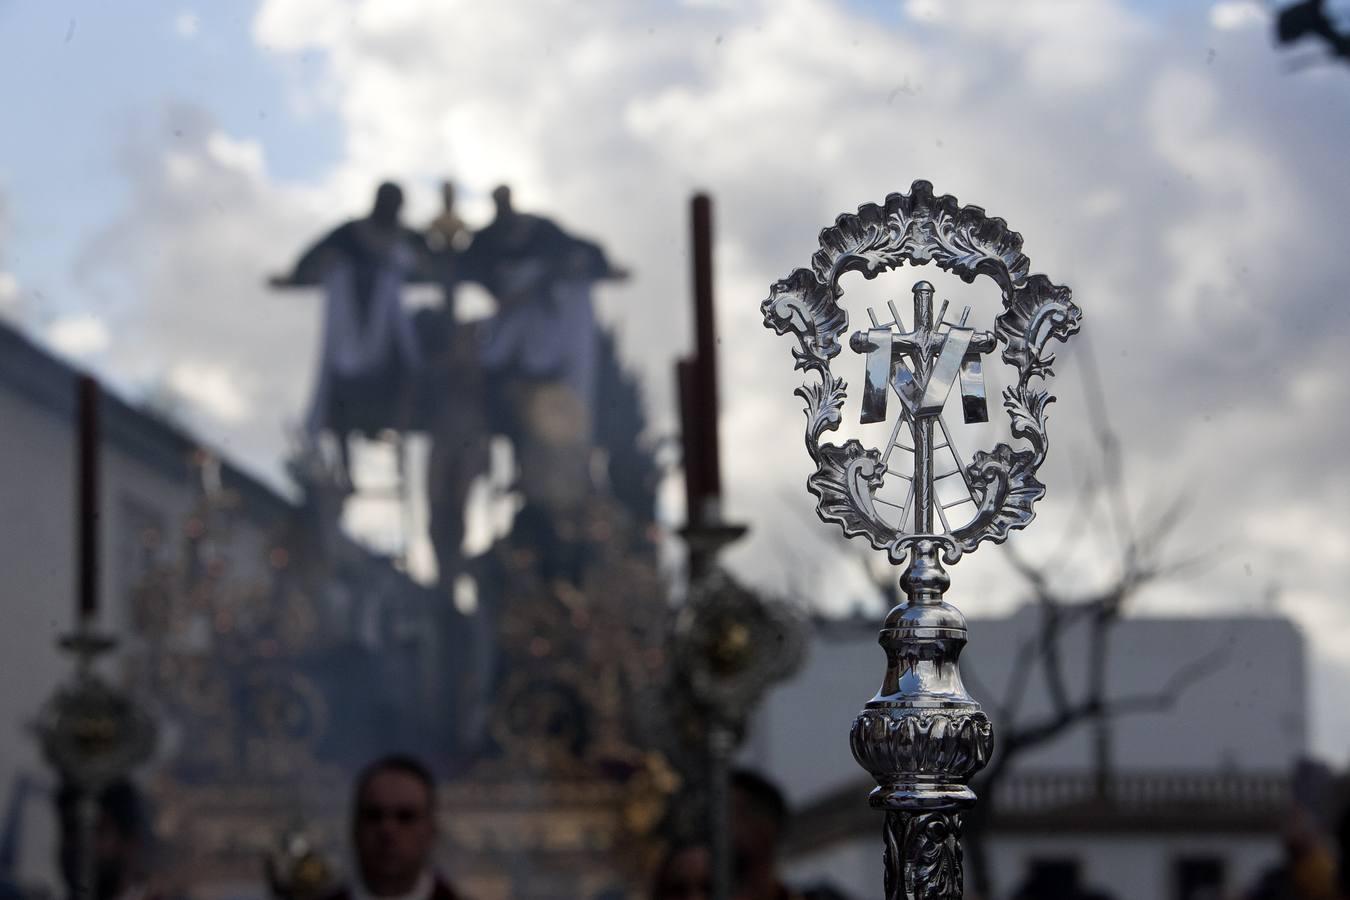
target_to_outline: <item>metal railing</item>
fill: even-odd
[[[1107,805],[1126,811],[1196,805],[1236,812],[1257,812],[1285,806],[1290,800],[1290,777],[1281,773],[1147,772],[1121,773],[1102,780],[1093,772],[1061,773],[1020,773],[1008,776],[998,787],[997,808],[1006,815],[1046,812],[1088,804]]]

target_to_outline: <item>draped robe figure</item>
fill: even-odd
[[[387,428],[401,429],[410,411],[410,376],[421,366],[422,356],[411,319],[402,307],[402,289],[406,281],[421,269],[428,253],[423,237],[398,223],[402,194],[395,184],[380,185],[373,211],[367,218],[349,221],[330,232],[303,254],[289,277],[272,280],[275,286],[322,285],[325,305],[320,371],[306,421],[306,430],[311,437],[328,430],[339,438],[345,471],[348,457],[344,438],[353,432],[374,433]]]
[[[626,278],[626,273],[612,266],[598,245],[572,236],[547,218],[519,213],[512,207],[509,188],[501,187],[492,193],[497,209],[495,220],[475,235],[460,261],[462,278],[482,284],[498,302],[497,313],[482,326],[479,355],[487,387],[486,413],[492,432],[509,436],[515,452],[525,504],[516,520],[516,529],[533,534],[542,548],[561,548],[566,542],[553,539],[563,518],[574,515],[591,489],[592,424],[596,401],[600,335],[592,306],[591,291],[598,280]],[[569,562],[559,560],[560,568],[574,568]]]
[[[598,333],[590,294],[596,281],[623,278],[627,274],[611,266],[599,245],[571,236],[547,218],[516,212],[511,206],[509,189],[498,187],[493,196],[498,208],[495,220],[475,235],[463,259],[463,278],[479,282],[497,299],[498,312],[485,326],[480,349],[480,358],[489,376],[499,381],[555,382],[568,388],[572,395],[568,403],[579,418],[577,426],[582,438],[590,440],[589,420],[595,403]],[[510,435],[520,423],[510,423],[502,430]]]

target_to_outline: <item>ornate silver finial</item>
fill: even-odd
[[[104,680],[94,669],[95,658],[111,650],[117,642],[94,632],[88,616],[82,616],[76,631],[60,640],[60,647],[75,658],[76,670],[72,681],[59,687],[40,712],[34,727],[45,758],[66,784],[75,789],[75,864],[73,894],[83,898],[93,897],[95,870],[94,846],[99,792],[150,758],[155,745],[156,727],[149,715],[129,696]]]
[[[153,751],[156,729],[153,721],[133,699],[107,682],[94,671],[93,663],[96,657],[112,649],[115,641],[83,628],[62,639],[60,646],[76,658],[76,673],[72,681],[60,687],[39,713],[36,729],[45,758],[68,784],[91,794],[122,777],[150,757]]]
[[[806,445],[818,469],[807,479],[821,518],[887,552],[892,563],[905,566],[899,582],[907,598],[887,615],[879,639],[889,663],[880,690],[853,723],[851,744],[855,757],[878,781],[869,803],[885,812],[887,900],[959,898],[962,892],[960,813],[976,799],[966,782],[985,765],[993,748],[991,723],[962,684],[957,661],[967,639],[964,616],[942,599],[951,581],[945,569],[984,542],[1002,543],[1012,529],[1026,527],[1045,488],[1035,475],[1047,453],[1046,408],[1054,399],[1040,384],[1051,375],[1050,339],[1063,341],[1078,330],[1081,314],[1068,289],[1030,272],[1020,235],[976,206],[961,207],[952,196],[936,197],[929,182],[915,181],[909,194],[890,194],[883,205],[867,204],[823,230],[812,264],[775,283],[761,307],[767,328],[797,337],[794,366],[820,377],[796,391],[806,401]],[[837,445],[820,439],[841,425],[847,384],[829,368],[848,325],[839,280],[850,271],[870,279],[905,264],[934,265],[968,283],[987,275],[1001,290],[1003,309],[988,332],[968,326],[969,306],[955,323],[947,320],[947,302],[934,314],[935,287],[925,280],[914,283],[912,329],[892,302],[884,321],[869,309],[870,327],[851,334],[848,346],[866,357],[860,423],[885,423],[891,393],[898,397],[898,415],[884,449],[867,448],[856,438]],[[1002,345],[1001,359],[1016,369],[1017,380],[1002,392],[1012,435],[1026,446],[999,444],[964,463],[943,413],[956,387],[966,423],[987,421],[982,361]],[[939,498],[938,483],[960,477],[959,496]],[[903,483],[903,494],[883,495],[888,479]],[[939,451],[948,471],[935,473]]]

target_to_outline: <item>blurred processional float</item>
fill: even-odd
[[[854,757],[877,780],[868,802],[884,813],[885,896],[890,900],[944,900],[963,896],[961,816],[977,799],[967,782],[986,765],[994,748],[992,723],[962,684],[958,660],[968,638],[964,616],[945,600],[951,566],[985,542],[998,543],[1030,523],[1045,488],[1036,475],[1047,453],[1046,410],[1054,398],[1045,389],[1054,359],[1047,346],[1077,333],[1082,315],[1069,290],[1030,270],[1021,235],[977,206],[961,206],[953,196],[935,196],[931,183],[915,180],[908,194],[891,193],[882,204],[867,204],[824,229],[810,265],[775,283],[761,306],[767,328],[795,336],[794,367],[814,377],[795,392],[806,402],[806,446],[817,468],[806,481],[821,520],[841,526],[846,536],[862,538],[900,567],[904,600],[887,614],[878,638],[888,660],[881,688],[855,719],[849,736]],[[927,281],[915,282],[910,322],[893,301],[882,314],[869,308],[867,326],[848,334],[847,347],[864,357],[860,424],[879,424],[895,413],[886,446],[872,449],[854,437],[838,444],[821,440],[842,425],[847,383],[830,369],[850,329],[840,279],[853,271],[869,280],[907,265],[931,265],[969,284],[988,277],[1001,291],[1002,309],[985,332],[969,321],[970,308],[949,319],[946,301],[934,312],[935,287]],[[955,391],[965,423],[988,421],[983,365],[993,353],[1016,371],[1001,395],[1015,445],[1002,442],[964,462],[944,414]],[[947,480],[955,489],[937,490]]]

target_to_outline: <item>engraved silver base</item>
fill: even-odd
[[[888,660],[882,688],[853,722],[849,740],[855,757],[879,785],[870,793],[869,805],[886,811],[886,895],[889,900],[917,900],[921,898],[956,900],[962,896],[961,811],[973,804],[976,796],[966,782],[987,764],[993,748],[992,725],[978,703],[967,692],[960,678],[959,657],[967,641],[967,627],[962,613],[940,599],[948,581],[937,557],[920,548],[902,580],[911,599],[890,611],[878,636]]]

